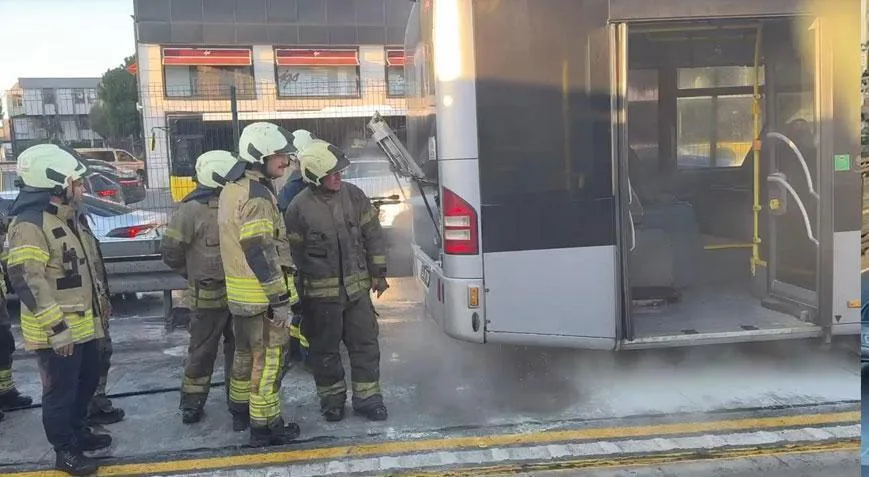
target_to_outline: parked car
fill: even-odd
[[[146,196],[146,191],[144,182],[138,174],[126,170],[120,169],[109,163],[84,156],[80,159],[85,163],[89,170],[102,175],[119,185],[120,198],[124,204],[130,204],[142,201]],[[115,189],[107,189],[94,195],[106,198],[116,194]]]
[[[159,239],[161,231],[168,222],[168,216],[162,212],[138,210],[129,207],[85,192],[83,204],[95,236],[101,243],[128,240],[148,240]],[[10,219],[14,218],[8,215],[9,209],[18,195],[18,190],[0,192],[0,215]]]
[[[120,169],[136,174],[141,180],[143,184],[147,184],[147,176],[145,162],[137,158],[125,150],[112,148],[76,148],[75,150],[80,153],[84,157],[110,163]]]

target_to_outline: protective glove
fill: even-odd
[[[272,307],[272,315],[269,319],[275,326],[283,328],[289,328],[291,324],[292,316],[291,306],[288,304],[284,304],[278,306]]]
[[[389,288],[389,284],[385,278],[373,278],[372,281],[371,290],[376,293],[376,297],[380,298],[383,293]]]

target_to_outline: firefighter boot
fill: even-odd
[[[110,447],[113,441],[111,435],[101,434],[96,434],[90,429],[86,427],[79,436],[77,441],[78,447],[81,451],[94,451],[104,449]]]
[[[23,395],[15,388],[14,388],[1,394],[0,395],[0,409],[5,410],[28,407],[32,404],[32,398]]]
[[[323,410],[322,413],[327,422],[337,422],[343,420],[345,416],[345,410],[344,406],[336,407],[330,407]]]
[[[385,405],[381,403],[366,407],[359,409],[354,409],[355,413],[364,417],[371,421],[383,421],[388,418],[388,414],[387,409]]]
[[[86,476],[96,473],[98,467],[95,460],[83,455],[81,451],[73,450],[62,450],[56,452],[56,458],[55,469],[75,476]]]
[[[285,425],[281,418],[268,428],[257,428],[251,427],[250,442],[250,446],[255,447],[276,446],[289,444],[299,437],[300,433],[300,427],[296,424],[291,422]]]
[[[125,413],[122,409],[114,408],[111,401],[104,395],[95,395],[89,404],[88,414],[85,420],[87,425],[107,425],[116,423],[121,421],[125,418]]]
[[[185,424],[191,424],[199,422],[202,418],[205,411],[201,408],[191,408],[189,409],[182,409],[182,422]]]
[[[250,422],[249,413],[245,412],[232,412],[233,431],[240,432],[246,430],[249,426]]]

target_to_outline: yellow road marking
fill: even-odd
[[[595,458],[575,460],[470,468],[452,471],[399,473],[390,475],[406,477],[427,477],[432,476],[451,477],[495,475],[515,475],[520,472],[573,470],[581,469],[588,470],[618,467],[633,467],[700,462],[743,459],[748,458],[821,453],[852,450],[859,451],[861,442],[857,439],[846,441],[816,445],[798,445],[782,448],[778,447],[716,450],[704,451],[701,459],[696,452],[665,453],[643,456],[615,457],[603,459]]]
[[[258,467],[311,461],[433,451],[475,449],[501,446],[528,445],[608,439],[640,438],[713,432],[757,430],[791,427],[807,427],[820,425],[855,424],[860,422],[860,411],[832,413],[696,422],[601,428],[595,428],[515,434],[489,435],[407,441],[397,441],[356,445],[191,459],[108,465],[101,467],[96,476],[118,476],[147,474],[197,472],[236,467]],[[66,474],[52,471],[27,471],[8,475],[18,477],[65,477]]]

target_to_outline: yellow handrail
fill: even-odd
[[[762,25],[758,25],[755,45],[753,107],[752,106],[754,142],[753,147],[753,220],[752,254],[750,265],[752,276],[756,276],[756,269],[758,265],[765,266],[765,262],[760,259],[759,248],[761,241],[759,234],[759,214],[761,210],[760,199],[760,163],[761,141],[760,136],[761,130],[760,115],[761,109],[760,78],[760,62],[762,39]]]

